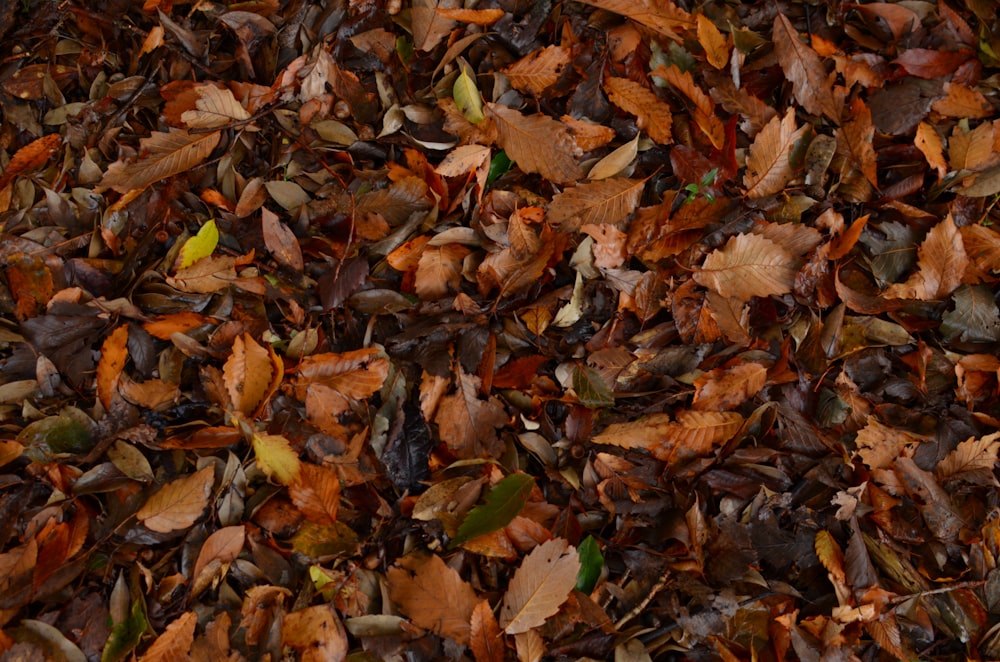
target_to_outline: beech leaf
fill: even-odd
[[[499,624],[507,634],[519,634],[544,624],[547,618],[555,614],[566,600],[576,584],[580,563],[577,551],[563,539],[555,538],[536,547],[523,561],[511,580],[502,604]]]
[[[794,145],[805,133],[807,127],[796,128],[794,109],[790,107],[783,118],[773,117],[756,136],[749,149],[744,182],[747,197],[753,199],[769,196],[781,192],[793,175],[793,170],[790,160],[790,153]]]
[[[202,515],[211,493],[214,481],[214,467],[209,465],[195,473],[177,479],[165,485],[150,497],[136,514],[137,519],[150,529],[160,533],[167,533],[192,526]]]
[[[400,611],[418,626],[454,640],[461,644],[469,644],[471,617],[478,600],[472,587],[460,577],[456,571],[446,565],[440,557],[433,555],[412,554],[401,558],[386,573],[390,597],[399,607]]]
[[[179,268],[183,269],[189,267],[199,260],[209,256],[214,252],[219,240],[219,233],[214,219],[210,219],[201,227],[196,235],[187,239],[181,249],[180,256]]]
[[[892,285],[885,291],[885,297],[925,300],[936,300],[947,296],[959,286],[969,261],[965,251],[962,236],[949,213],[945,219],[937,224],[930,230],[918,249],[917,271],[905,282]]]
[[[194,635],[197,622],[197,614],[193,611],[187,611],[170,623],[146,651],[141,658],[144,662],[170,662],[181,659],[186,659],[194,639]]]
[[[503,70],[510,80],[511,85],[518,90],[536,95],[540,95],[549,87],[557,82],[563,70],[570,62],[570,55],[567,48],[556,45],[550,45],[543,48],[537,49]]]
[[[234,409],[247,416],[252,415],[263,403],[270,390],[274,369],[270,353],[256,342],[249,334],[244,333],[233,340],[233,351],[223,367],[223,379]]]
[[[182,121],[191,129],[206,129],[219,128],[233,123],[250,119],[251,115],[236,99],[231,91],[227,88],[221,88],[213,84],[205,84],[197,88],[199,97],[196,103],[196,110],[185,111],[181,116]]]
[[[496,430],[508,422],[508,415],[499,400],[493,395],[481,400],[479,393],[481,378],[462,372],[458,375],[455,393],[443,397],[438,406],[434,421],[437,425],[440,437],[451,452],[462,458],[483,457],[497,457],[501,450]]]
[[[128,358],[127,344],[129,335],[128,325],[123,325],[116,328],[105,340],[101,348],[101,357],[97,367],[97,385],[98,397],[105,409],[110,410],[113,395],[117,388],[120,376]]]
[[[466,118],[473,123],[481,122],[485,117],[483,113],[483,102],[478,88],[474,79],[468,74],[466,70],[462,69],[453,86],[453,97],[456,104]]]
[[[693,275],[695,281],[725,297],[733,297],[741,301],[747,301],[756,296],[763,297],[788,293],[792,290],[797,270],[794,257],[780,245],[757,234],[740,234],[730,238],[724,247],[708,255],[700,268]]]
[[[625,16],[661,34],[678,42],[682,40],[679,32],[689,29],[695,25],[691,15],[669,0],[580,0],[585,4]]]
[[[472,613],[470,632],[470,646],[476,662],[504,662],[505,656],[505,648],[500,628],[488,602],[484,600],[477,604]]]
[[[332,604],[323,604],[304,608],[284,615],[281,629],[283,645],[301,653],[300,659],[304,662],[345,662],[350,646],[346,631]]]
[[[623,110],[637,117],[636,126],[644,131],[655,141],[661,144],[668,144],[673,142],[671,130],[673,118],[669,105],[661,99],[651,90],[639,83],[629,79],[617,77],[609,77],[604,80],[604,88],[611,102]]]
[[[824,115],[836,123],[839,123],[841,111],[834,99],[832,91],[833,87],[832,80],[835,74],[828,74],[818,54],[801,40],[798,32],[783,13],[777,11],[773,26],[773,39],[778,60],[787,79],[791,82],[796,100],[812,115]]]
[[[112,189],[120,193],[143,189],[160,180],[189,171],[202,163],[213,151],[221,139],[221,134],[217,131],[205,133],[189,133],[185,131],[153,132],[150,137],[140,141],[141,157],[130,164],[119,160],[111,165],[100,182],[97,190]]]
[[[610,178],[602,181],[580,184],[554,196],[549,209],[549,221],[565,232],[573,232],[586,224],[608,223],[613,224],[623,221],[638,207],[646,181],[621,178]]]
[[[486,113],[496,124],[498,135],[497,141],[500,146],[522,171],[529,173],[537,173],[557,184],[573,183],[581,177],[582,172],[577,160],[577,148],[566,126],[550,117],[539,114],[526,116],[508,107],[492,103],[486,103]]]
[[[281,435],[259,434],[252,434],[252,444],[259,468],[271,478],[284,485],[288,485],[298,479],[301,463],[297,453],[293,450],[288,439]]]

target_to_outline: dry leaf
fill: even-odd
[[[698,40],[705,52],[707,61],[717,69],[724,69],[729,61],[729,50],[726,36],[722,34],[712,21],[705,14],[700,13],[696,15]]]
[[[674,64],[667,67],[661,66],[651,72],[651,76],[658,77],[663,79],[691,101],[694,106],[694,111],[693,115],[696,123],[715,148],[721,150],[725,143],[725,128],[722,122],[715,114],[715,102],[697,86],[690,72],[682,71]]]
[[[339,507],[341,490],[340,479],[336,471],[327,467],[302,463],[297,476],[289,485],[289,496],[308,521],[321,525],[335,525]]]
[[[677,422],[671,421],[670,414],[652,414],[636,421],[613,424],[592,439],[594,443],[618,446],[624,448],[644,449],[659,460],[673,464],[708,454],[717,446],[731,439],[739,429],[743,422],[742,416],[735,412],[699,412],[683,410],[677,413]]]
[[[507,634],[519,634],[544,624],[547,618],[555,614],[566,600],[575,585],[580,563],[576,549],[559,537],[536,547],[524,560],[514,575],[504,596],[499,623]]]
[[[189,133],[185,131],[172,131],[167,133],[161,132],[153,132],[150,137],[140,141],[140,156],[136,161],[129,163],[118,161],[110,165],[96,190],[100,191],[110,188],[120,193],[126,193],[133,190],[141,190],[156,182],[188,171],[196,167],[206,160],[218,144],[222,135],[217,131],[205,133]]]
[[[197,595],[214,582],[239,555],[243,548],[246,536],[245,526],[241,525],[223,527],[213,532],[204,542],[197,558],[192,576],[192,594]]]
[[[997,463],[1000,450],[1000,433],[994,433],[978,439],[970,438],[962,442],[942,460],[935,468],[935,475],[942,480],[966,473],[981,472],[995,483],[992,472]]]
[[[97,367],[97,374],[96,378],[98,397],[105,409],[110,411],[113,394],[116,392],[122,371],[128,358],[127,342],[129,334],[127,325],[122,325],[115,329],[105,340],[101,348],[101,357]]]
[[[400,611],[418,626],[435,633],[453,639],[462,645],[470,642],[470,625],[472,613],[479,601],[472,587],[466,582],[438,556],[412,554],[401,558],[386,573],[390,597],[399,607]]]
[[[690,14],[668,0],[580,0],[585,4],[625,16],[661,34],[678,42],[683,39],[679,33],[693,28],[694,22]]]
[[[941,137],[931,125],[922,121],[917,128],[913,143],[923,154],[929,165],[936,170],[939,181],[948,173],[948,164],[944,156],[944,147]]]
[[[457,392],[443,397],[439,403],[435,419],[441,439],[452,453],[461,458],[499,457],[502,447],[497,436],[497,429],[508,423],[508,416],[500,401],[495,396],[490,396],[486,399],[480,399],[479,390],[481,383],[480,378],[460,371],[457,380]]]
[[[696,390],[692,403],[692,409],[706,411],[722,411],[734,409],[755,395],[764,387],[767,377],[767,370],[762,364],[750,362],[728,368],[718,368],[704,373],[695,380],[694,385]]]
[[[429,51],[435,48],[450,32],[455,26],[456,22],[442,14],[438,9],[459,9],[462,3],[457,0],[414,0],[411,9],[411,25],[414,48],[423,51]]]
[[[223,367],[223,379],[233,408],[249,417],[262,406],[265,398],[269,393],[274,370],[270,353],[256,342],[249,334],[245,333],[234,338],[233,351]]]
[[[292,230],[278,220],[278,216],[267,208],[263,208],[261,214],[263,235],[265,246],[279,264],[296,272],[302,272],[304,265],[302,251],[297,238]]]
[[[553,198],[548,211],[549,221],[563,232],[576,232],[582,225],[604,223],[615,224],[625,220],[638,206],[646,181],[621,178],[612,178],[595,182],[581,184],[567,189]]]
[[[284,485],[290,485],[298,479],[301,463],[297,452],[293,450],[288,439],[281,435],[259,434],[253,434],[251,441],[257,461],[257,465],[267,476]]]
[[[796,128],[794,109],[790,107],[783,118],[773,117],[756,136],[749,149],[747,160],[747,167],[744,177],[747,198],[755,199],[773,195],[782,191],[792,176],[793,169],[789,159],[791,150],[795,144],[805,134],[807,127]]]
[[[167,533],[192,526],[199,519],[207,504],[214,482],[214,469],[212,464],[195,473],[179,478],[165,485],[158,491],[152,495],[136,514],[137,519],[150,529],[160,533]]]
[[[314,606],[285,614],[281,628],[283,645],[300,652],[300,661],[305,662],[342,662],[346,659],[350,647],[347,634],[333,606],[327,604]]]
[[[837,141],[838,151],[844,153],[855,168],[857,168],[874,187],[878,188],[876,158],[873,142],[875,130],[872,123],[871,112],[861,99],[855,99],[851,105],[849,113],[842,126],[837,132]]]
[[[483,600],[476,605],[471,616],[470,639],[470,645],[476,662],[503,662],[505,658],[505,648],[501,630],[487,600]]]
[[[575,183],[583,174],[577,160],[577,148],[566,126],[547,116],[539,114],[527,116],[517,111],[502,105],[487,103],[485,109],[487,116],[495,122],[498,134],[497,142],[522,171],[529,173],[537,173],[557,184]]]
[[[300,400],[304,400],[309,389],[316,386],[324,386],[340,396],[342,401],[336,408],[335,414],[348,410],[351,401],[358,401],[370,396],[380,389],[388,374],[389,362],[382,349],[373,347],[338,354],[332,353],[313,354],[302,359],[297,369],[297,377],[295,381],[295,394]]]
[[[520,91],[540,96],[544,90],[556,82],[570,61],[570,56],[568,50],[560,46],[550,45],[534,51],[503,70],[510,80],[511,85]]]
[[[193,611],[188,611],[171,622],[150,646],[142,657],[143,662],[171,662],[186,658],[194,640],[194,634],[197,623],[197,614]]]
[[[422,251],[417,265],[415,281],[415,289],[418,295],[425,300],[435,300],[459,292],[462,279],[463,261],[470,251],[467,247],[456,243],[449,243],[441,246],[428,246]]]
[[[58,152],[62,144],[62,137],[56,133],[44,136],[33,141],[17,150],[10,160],[0,178],[0,192],[17,176],[35,169],[43,165]]]
[[[841,111],[832,94],[834,74],[828,74],[818,54],[801,40],[799,34],[785,15],[777,11],[773,26],[773,40],[778,60],[786,77],[792,83],[795,99],[812,115],[824,115],[837,124],[840,120]]]
[[[199,85],[196,90],[199,97],[195,103],[197,109],[183,112],[181,116],[182,121],[191,129],[209,129],[220,128],[238,122],[250,119],[251,115],[236,99],[231,91],[227,88],[221,88],[213,84]]]
[[[757,234],[740,234],[730,238],[725,246],[707,256],[701,268],[695,271],[693,277],[697,283],[712,290],[725,297],[734,297],[741,301],[747,301],[755,296],[767,296],[785,294],[792,290],[797,270],[794,257],[780,245]]]
[[[671,132],[672,122],[672,113],[668,104],[661,99],[652,91],[643,85],[629,79],[616,77],[606,77],[603,85],[610,101],[620,108],[636,117],[636,126],[644,131],[655,141],[661,144],[673,143]]]
[[[934,226],[928,233],[918,250],[917,271],[905,282],[892,285],[885,292],[884,297],[925,300],[938,300],[947,296],[959,286],[969,260],[965,252],[962,236],[949,213],[946,219]]]

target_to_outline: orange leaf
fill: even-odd
[[[575,585],[580,562],[577,550],[561,538],[556,538],[536,547],[524,560],[515,573],[504,596],[499,623],[507,634],[522,633],[544,624],[547,618],[555,614],[566,600]]]
[[[850,108],[850,117],[837,132],[837,140],[838,146],[848,157],[854,167],[858,169],[873,186],[877,187],[876,155],[872,143],[875,131],[870,110],[861,99],[854,99]]]
[[[939,181],[948,173],[948,164],[944,156],[944,149],[942,139],[933,126],[924,121],[918,125],[914,139],[914,143],[924,156],[930,166],[936,170]]]
[[[556,82],[570,61],[570,56],[567,49],[556,45],[550,45],[546,47],[537,49],[503,70],[510,80],[511,85],[518,90],[540,96],[544,90]]]
[[[498,399],[492,396],[485,400],[479,399],[480,378],[460,371],[458,379],[457,392],[442,398],[438,406],[435,422],[437,423],[441,440],[445,442],[451,452],[462,458],[499,457],[502,447],[498,440],[496,430],[509,422],[506,411]]]
[[[388,373],[389,361],[380,348],[367,348],[346,352],[341,354],[329,353],[316,354],[304,358],[297,368],[297,377],[295,381],[295,394],[300,400],[304,400],[307,392],[311,386],[324,386],[346,398],[360,400],[370,396],[380,389]],[[343,411],[347,408],[346,402]]]
[[[282,641],[283,645],[300,652],[300,661],[305,662],[342,662],[347,659],[349,644],[345,629],[332,605],[325,604],[305,608],[285,615],[282,624]]]
[[[718,368],[704,373],[693,382],[696,389],[691,408],[704,411],[722,411],[734,409],[757,393],[764,387],[767,377],[767,370],[762,364],[750,362],[728,368]]]
[[[244,525],[223,527],[213,532],[204,542],[197,558],[192,576],[192,595],[198,595],[221,575],[228,566],[238,557],[242,550],[245,542],[246,533]]]
[[[57,153],[62,144],[62,137],[56,133],[41,137],[22,147],[12,156],[6,168],[0,178],[0,190],[7,186],[13,179],[19,175],[42,166]]]
[[[128,325],[122,325],[115,329],[113,333],[102,344],[100,361],[97,367],[97,385],[98,397],[106,410],[110,410],[113,395],[116,391],[120,375],[128,357],[127,345],[128,337]]]
[[[212,323],[211,318],[191,311],[182,311],[175,313],[159,316],[143,324],[142,328],[153,337],[163,340],[169,340],[174,333],[183,333],[202,325]]]
[[[141,190],[160,180],[186,172],[201,164],[212,153],[222,137],[219,131],[204,133],[189,133],[185,131],[153,132],[150,137],[140,141],[140,157],[134,162],[117,161],[109,167],[96,190],[100,191],[110,188],[122,194],[132,190]]]
[[[936,300],[943,299],[959,286],[969,261],[965,251],[962,236],[950,215],[931,229],[918,249],[917,271],[905,282],[892,285],[885,291],[885,297],[924,300]]]
[[[779,63],[787,79],[792,83],[794,96],[806,111],[814,115],[825,115],[836,123],[840,120],[840,108],[833,96],[833,79],[835,74],[828,75],[819,55],[801,40],[799,34],[785,15],[778,11],[773,26],[773,41]]]
[[[611,445],[627,448],[645,449],[658,459],[670,463],[686,460],[709,453],[716,446],[732,438],[742,425],[743,417],[735,412],[696,412],[683,410],[677,413],[677,421],[673,423],[669,414],[652,414],[636,421],[613,424],[593,438],[594,443]]]
[[[470,639],[470,624],[472,613],[478,601],[474,589],[438,556],[412,554],[400,558],[386,573],[390,597],[399,607],[400,611],[418,626],[454,640],[461,644],[468,644]]]
[[[183,614],[171,622],[147,650],[142,657],[143,662],[170,662],[174,660],[187,659],[189,651],[194,641],[194,634],[197,623],[197,615],[193,610]]]
[[[563,232],[574,232],[585,224],[615,224],[624,220],[638,207],[646,181],[623,178],[612,178],[604,180],[581,184],[567,189],[553,198],[549,208],[549,221]]]
[[[441,14],[438,9],[452,9],[459,8],[462,4],[457,0],[414,0],[411,9],[411,25],[414,47],[422,51],[430,51],[442,41],[451,31],[455,26],[455,21]]]
[[[416,292],[423,300],[435,300],[456,293],[460,290],[462,278],[463,261],[470,251],[467,247],[456,243],[450,243],[440,246],[427,246],[423,251],[418,262],[414,282]]]
[[[677,32],[690,29],[694,26],[694,22],[690,14],[668,0],[580,0],[585,4],[625,16],[677,42],[681,42],[682,38]]]
[[[697,283],[727,297],[733,297],[746,302],[754,296],[768,296],[788,293],[792,290],[797,270],[794,266],[794,257],[781,246],[760,235],[752,234],[740,234],[730,238],[725,246],[707,256],[701,269],[696,270],[693,277]]]
[[[505,649],[502,638],[502,634],[496,619],[487,601],[483,600],[475,606],[471,616],[471,628],[470,645],[476,662],[503,662],[505,658]]]
[[[322,525],[333,525],[336,521],[341,491],[340,480],[336,471],[327,467],[303,463],[300,467],[298,476],[289,486],[289,495],[292,501],[309,521]]]
[[[149,499],[136,514],[137,519],[150,529],[160,533],[167,533],[192,526],[198,520],[207,504],[214,482],[214,466],[209,465],[195,473],[175,480],[165,485],[153,495]]]
[[[604,88],[613,104],[637,118],[636,126],[644,131],[655,141],[661,144],[673,143],[671,132],[672,122],[672,113],[668,104],[661,99],[652,91],[643,85],[630,79],[615,77],[609,77],[604,80]]]
[[[932,109],[936,112],[949,117],[975,119],[989,117],[993,112],[992,104],[978,90],[972,89],[960,83],[950,82],[944,84],[948,95],[943,99],[939,99],[932,104]]]
[[[242,414],[250,416],[262,406],[271,386],[274,367],[268,350],[258,344],[247,332],[234,338],[233,351],[223,367],[223,379],[233,407]]]
[[[773,117],[756,136],[749,149],[744,184],[747,188],[746,194],[748,198],[755,199],[772,195],[781,192],[791,178],[793,171],[790,161],[790,152],[797,141],[801,139],[806,131],[807,127],[796,128],[794,109],[790,107],[783,118]]]
[[[694,104],[694,119],[698,126],[716,149],[723,149],[725,142],[725,128],[722,122],[715,114],[715,102],[700,88],[696,84],[690,72],[682,71],[674,64],[668,67],[660,66],[649,75],[662,78],[684,95]]]
[[[708,62],[715,68],[722,70],[729,62],[729,50],[726,38],[709,18],[700,12],[696,17],[698,41],[705,51]]]
[[[456,21],[468,23],[481,26],[487,26],[494,23],[504,16],[505,12],[500,8],[484,9],[443,8],[439,7],[436,12],[445,18]]]
[[[581,177],[582,171],[577,159],[577,147],[566,126],[546,115],[538,114],[526,116],[511,108],[499,104],[487,103],[484,110],[487,116],[495,122],[498,136],[496,141],[523,172],[537,173],[557,184],[573,183]]]

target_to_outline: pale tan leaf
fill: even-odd
[[[674,63],[668,67],[660,66],[649,75],[663,79],[691,101],[694,106],[693,118],[698,126],[716,149],[723,149],[725,142],[725,128],[722,122],[715,114],[715,103],[695,82],[690,72],[682,71]]]
[[[238,102],[231,91],[227,88],[220,88],[213,84],[204,84],[195,88],[199,97],[195,103],[197,109],[185,111],[180,118],[190,129],[210,129],[223,127],[232,123],[247,120],[251,117],[250,113]]]
[[[482,166],[490,157],[490,148],[482,145],[471,144],[459,146],[450,151],[435,169],[438,174],[447,177],[456,177],[473,172]]]
[[[443,15],[437,9],[455,9],[461,6],[460,0],[413,0],[411,10],[411,26],[414,47],[418,50],[427,52],[435,48],[450,32],[456,25],[455,21]]]
[[[758,221],[752,229],[753,233],[761,236],[781,246],[789,253],[794,256],[802,256],[811,252],[823,241],[824,237],[816,228],[802,223],[775,223],[764,221]]]
[[[518,662],[540,662],[548,651],[544,640],[540,634],[535,630],[530,630],[518,634],[514,636],[516,650]]]
[[[522,633],[544,624],[546,619],[555,614],[568,597],[575,584],[580,565],[577,550],[561,538],[555,538],[536,547],[523,561],[510,582],[502,604],[499,623],[507,634]]]
[[[969,225],[960,228],[964,246],[969,258],[976,268],[986,274],[993,272],[1000,271],[1000,234],[988,227],[981,225]]]
[[[456,243],[450,243],[440,246],[428,246],[422,251],[417,267],[414,284],[417,295],[426,300],[434,300],[457,293],[460,289],[462,277],[463,261],[470,251],[467,247]]]
[[[647,133],[656,143],[667,144],[673,142],[671,130],[672,124],[672,113],[668,104],[657,96],[654,92],[643,85],[630,79],[615,77],[606,77],[603,85],[611,102],[623,110],[636,117],[636,126]]]
[[[223,366],[223,375],[224,383],[234,409],[249,417],[262,403],[272,381],[273,369],[270,353],[255,341],[248,333],[234,338],[232,353]]]
[[[468,644],[470,640],[470,624],[473,611],[479,601],[472,587],[466,582],[437,555],[412,554],[400,558],[386,573],[390,598],[413,623],[427,630],[452,639],[462,644]]]
[[[747,301],[755,296],[763,297],[788,293],[792,290],[796,275],[795,258],[783,247],[759,235],[753,234],[740,234],[730,238],[725,246],[707,256],[702,267],[694,272],[693,278],[699,284],[727,297],[734,297],[742,301]]]
[[[461,372],[458,378],[457,392],[443,397],[439,403],[435,419],[441,439],[456,456],[466,458],[498,457],[503,448],[498,439],[496,429],[508,423],[508,416],[503,406],[493,395],[486,399],[480,399],[479,390],[482,381],[476,376]]]
[[[573,183],[582,177],[582,170],[576,159],[578,149],[566,126],[548,116],[540,114],[526,116],[515,110],[499,104],[486,103],[486,115],[495,121],[498,135],[497,142],[523,172],[539,174],[557,184]]]
[[[906,282],[893,284],[885,292],[884,297],[925,300],[936,300],[943,299],[959,286],[969,261],[965,251],[962,236],[950,215],[931,229],[918,249],[917,269]]]
[[[549,221],[564,232],[574,232],[583,225],[604,223],[615,224],[624,220],[638,207],[646,181],[623,178],[612,178],[605,180],[581,184],[567,189],[553,198],[548,211]]]
[[[759,363],[750,362],[728,368],[716,368],[701,375],[694,381],[695,393],[691,408],[696,410],[709,411],[723,411],[733,409],[737,407],[760,391],[766,383],[767,369]]]
[[[335,525],[339,508],[341,488],[339,476],[335,470],[328,467],[302,463],[297,477],[289,486],[289,496],[308,521],[323,525]]]
[[[777,11],[773,27],[773,40],[779,63],[787,79],[791,82],[794,96],[806,111],[814,115],[824,115],[839,124],[841,110],[833,97],[833,78],[835,74],[828,74],[819,55],[802,41],[798,33],[784,14]]]
[[[193,610],[184,613],[169,624],[150,646],[141,658],[142,662],[172,662],[176,660],[186,659],[193,642],[195,629],[197,622],[197,615]]]
[[[726,37],[705,14],[700,13],[696,16],[697,24],[697,32],[698,40],[706,54],[706,58],[713,67],[720,70],[726,67],[729,61],[729,50]]]
[[[932,125],[926,122],[921,122],[918,126],[915,134],[914,143],[924,156],[930,166],[936,170],[939,181],[948,173],[948,164],[945,158],[942,139]]]
[[[856,438],[856,454],[871,471],[890,467],[906,447],[920,443],[923,439],[903,430],[886,426],[873,417],[869,416],[865,427],[858,431]]]
[[[585,4],[625,16],[665,36],[678,42],[682,41],[682,36],[678,33],[694,28],[694,21],[691,15],[687,12],[668,0],[580,0]]]
[[[166,484],[149,498],[136,514],[137,519],[150,529],[160,533],[168,533],[175,530],[189,528],[201,515],[208,501],[214,482],[214,467],[209,465],[195,473],[183,477]]]
[[[284,615],[281,631],[283,645],[299,652],[301,662],[342,662],[347,659],[349,643],[346,631],[333,606],[328,603],[305,608]]]
[[[192,578],[192,593],[197,596],[210,584],[215,581],[228,565],[232,563],[240,554],[244,546],[246,533],[243,525],[222,527],[212,533],[204,542],[197,558]]]
[[[998,452],[1000,452],[1000,433],[994,433],[978,439],[972,438],[962,442],[941,461],[935,468],[935,475],[942,480],[959,474],[973,472],[984,472],[992,478],[991,473],[998,460]]]
[[[324,353],[307,356],[299,363],[295,385],[296,397],[303,401],[310,386],[317,385],[325,386],[353,400],[360,400],[370,396],[380,389],[388,374],[389,361],[381,348],[373,347],[338,354],[334,353]]]
[[[150,137],[140,141],[140,156],[136,161],[129,163],[118,161],[110,165],[96,190],[100,191],[110,188],[120,193],[126,193],[133,190],[141,190],[158,181],[191,170],[206,160],[218,144],[222,135],[217,131],[202,133],[188,133],[184,131],[172,131],[167,133],[161,132],[153,132]]]
[[[875,131],[870,110],[859,97],[852,102],[850,112],[850,118],[846,119],[836,135],[838,151],[846,156],[850,162],[874,187],[878,187],[876,164],[876,156],[872,142]]]
[[[536,50],[502,70],[510,80],[511,85],[518,90],[539,96],[547,88],[556,82],[570,61],[568,49],[555,45],[550,45]]]
[[[790,160],[790,151],[798,140],[802,138],[807,127],[796,128],[794,109],[790,107],[783,118],[773,117],[756,136],[749,149],[744,182],[747,197],[752,199],[761,198],[781,192],[792,176],[793,170]]]
[[[620,173],[632,164],[638,153],[638,147],[641,134],[637,132],[634,139],[616,149],[596,163],[589,171],[588,176],[589,180],[598,180],[610,178]]]
[[[253,434],[251,441],[258,467],[269,477],[284,485],[288,485],[297,480],[301,466],[301,462],[296,451],[292,449],[290,442],[283,435],[259,434]]]
[[[476,662],[503,662],[505,658],[505,648],[500,628],[488,602],[484,600],[477,604],[472,613],[471,620],[470,646]]]

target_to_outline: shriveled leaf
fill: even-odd
[[[575,183],[583,173],[577,161],[577,148],[566,126],[544,115],[523,115],[518,111],[498,104],[486,103],[486,115],[495,121],[498,134],[497,142],[520,169],[527,173],[537,173],[557,184]]]
[[[696,282],[726,297],[734,297],[741,301],[747,301],[756,296],[762,297],[789,293],[793,287],[797,270],[793,256],[781,246],[759,235],[753,234],[740,234],[730,238],[723,248],[715,251],[706,258],[701,268],[695,271],[693,277]]]
[[[673,142],[671,130],[673,118],[669,105],[648,88],[641,84],[630,79],[615,77],[607,77],[604,81],[604,88],[611,102],[623,110],[637,117],[636,126],[644,131],[655,141],[661,144],[668,144]]]
[[[581,184],[567,189],[553,198],[549,210],[549,221],[565,232],[577,231],[582,225],[592,223],[618,223],[626,219],[638,206],[646,181],[623,178],[614,178],[601,181]]]
[[[197,623],[197,614],[193,611],[188,611],[172,621],[150,646],[142,656],[143,662],[169,662],[186,658],[194,640],[194,634]]]
[[[798,32],[783,13],[778,12],[775,17],[773,28],[773,40],[777,57],[785,76],[792,84],[793,93],[797,101],[812,115],[824,115],[836,123],[840,120],[841,110],[833,96],[833,75],[828,74],[819,55],[810,47],[801,40]]]
[[[499,623],[507,634],[522,633],[544,624],[546,619],[555,614],[566,600],[575,585],[580,563],[577,551],[563,539],[556,538],[539,545],[526,557],[514,575],[504,596]]]
[[[953,293],[954,309],[946,312],[942,315],[941,333],[946,340],[950,341],[987,343],[1000,341],[1000,311],[990,289],[982,285],[975,286],[962,286]]]
[[[192,526],[202,515],[211,493],[214,481],[214,468],[210,465],[194,473],[177,479],[165,485],[158,491],[152,495],[136,514],[137,519],[150,529],[160,533],[167,533]]]
[[[214,219],[209,219],[199,230],[197,234],[186,241],[181,249],[180,256],[179,268],[183,269],[189,267],[199,260],[209,256],[215,251],[219,240],[219,233]]]
[[[341,353],[324,353],[307,356],[299,363],[295,385],[295,394],[301,400],[305,400],[307,391],[314,386],[324,386],[341,397],[342,403],[334,413],[346,411],[352,400],[360,400],[370,396],[380,389],[388,374],[389,362],[382,349],[373,347]]]
[[[259,468],[271,478],[284,485],[288,485],[297,480],[300,472],[301,462],[297,453],[292,448],[288,439],[281,435],[255,434],[252,437],[252,444]]]
[[[203,133],[189,133],[185,131],[153,132],[150,137],[140,141],[140,156],[136,161],[129,163],[118,161],[110,166],[98,186],[98,190],[110,188],[120,193],[143,189],[156,182],[189,171],[204,162],[219,143],[221,136],[218,131]]]
[[[595,409],[614,405],[614,396],[608,385],[597,371],[590,367],[578,365],[574,367],[572,378],[574,390],[581,404],[589,408]]]
[[[129,334],[128,325],[122,325],[115,329],[105,340],[101,348],[101,357],[97,367],[97,385],[98,397],[105,409],[110,409],[113,395],[117,388],[122,371],[128,358],[127,344]]]
[[[807,126],[796,128],[794,109],[790,107],[783,118],[773,117],[756,136],[749,149],[744,182],[747,197],[753,199],[769,196],[781,192],[793,175],[793,170],[790,160],[790,153],[795,144],[806,132]]]
[[[556,45],[550,45],[534,51],[503,70],[510,80],[511,85],[518,90],[536,95],[541,95],[545,89],[556,83],[565,67],[570,63],[570,54],[566,48]]]
[[[886,298],[899,298],[925,300],[936,300],[948,295],[958,287],[969,261],[965,251],[962,236],[950,214],[945,219],[931,228],[918,250],[917,270],[906,282],[894,284],[885,291]]]
[[[461,644],[468,644],[470,640],[470,624],[473,611],[479,601],[472,587],[466,582],[437,555],[410,554],[401,558],[386,573],[390,597],[403,613],[418,626],[456,641]]]
[[[535,485],[534,478],[525,474],[513,474],[501,480],[490,490],[485,499],[485,503],[472,509],[466,516],[452,541],[452,547],[477,537],[501,529],[509,524],[522,509]]]
[[[33,170],[43,165],[57,153],[62,144],[63,138],[57,132],[37,139],[18,149],[12,157],[0,177],[0,192],[17,176]]]

